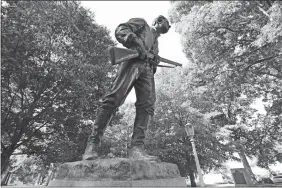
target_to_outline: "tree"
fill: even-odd
[[[78,137],[79,129],[89,135],[90,126],[82,122],[93,119],[98,104],[98,100],[109,85],[111,67],[107,60],[107,50],[109,46],[115,45],[111,38],[107,29],[96,24],[92,13],[81,6],[78,2],[72,1],[8,1],[6,5],[2,4],[1,21],[2,62],[1,69],[1,146],[1,173],[7,168],[10,157],[13,153],[38,154],[46,154],[50,145],[59,140],[60,145],[52,145],[56,153],[70,155],[71,150],[84,147],[75,141]],[[80,154],[76,152],[72,159],[66,158],[73,161]],[[77,135],[72,135],[75,131]],[[58,158],[58,155],[53,157]]]
[[[213,118],[220,119],[220,126],[225,126],[225,130],[228,130],[229,139],[238,140],[253,133],[247,129],[257,126],[250,123],[251,119],[255,112],[250,106],[258,98],[262,97],[272,106],[276,106],[275,103],[281,99],[281,91],[282,77],[281,72],[282,66],[280,62],[282,57],[281,48],[282,41],[281,34],[281,2],[259,1],[239,1],[233,2],[221,1],[214,1],[198,3],[194,1],[187,3],[176,1],[172,2],[171,21],[175,23],[177,27],[177,31],[181,34],[184,51],[187,57],[194,66],[193,75],[193,83],[199,87],[206,86],[205,95],[214,101],[215,109],[222,113]],[[245,147],[254,147],[241,142],[236,142],[238,151],[247,170],[255,181],[246,159],[246,155],[253,155],[247,151],[251,149]],[[278,131],[281,127],[281,113],[275,118],[278,123],[267,124],[277,128],[272,129]],[[277,138],[266,136],[270,143]],[[270,150],[275,149],[271,146]]]
[[[209,122],[209,117],[216,112],[212,111],[214,103],[204,98],[203,92],[206,88],[195,89],[191,82],[191,77],[189,69],[182,70],[178,69],[173,71],[168,70],[164,70],[159,74],[157,75],[156,86],[157,99],[154,119],[149,130],[148,140],[145,145],[150,152],[151,153],[159,156],[162,161],[169,162],[177,164],[182,176],[190,176],[192,186],[195,186],[195,179],[196,169],[195,162],[190,141],[185,131],[185,125],[189,123],[195,126],[195,136],[197,151],[201,167],[206,172],[220,167],[222,163],[229,159],[232,155],[233,151],[216,137],[217,127],[213,127]]]

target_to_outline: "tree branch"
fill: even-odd
[[[226,26],[222,26],[220,27],[213,27],[216,29],[224,29],[228,30],[232,32],[240,32],[243,30],[235,30],[230,28]]]
[[[1,149],[5,150],[7,148],[3,143],[1,140]]]
[[[268,72],[265,72],[259,71],[256,73],[268,75],[282,80],[282,76],[273,74]]]
[[[268,11],[266,11],[262,8],[258,6],[258,9],[265,15],[269,18],[271,16],[266,12]],[[271,5],[272,4],[268,5],[271,6]]]
[[[60,90],[62,91],[57,92],[55,96],[50,100],[48,100],[52,102],[48,102],[50,103],[45,107],[46,108],[41,111],[41,112],[34,116],[33,117],[35,120],[37,118],[45,112],[48,108],[49,107],[51,107],[52,106],[54,101],[56,98],[64,89]]]
[[[14,95],[8,109],[7,113],[4,118],[4,120],[5,121],[1,122],[1,126],[4,126],[5,125],[9,115],[11,111],[12,106],[16,95]]]
[[[23,140],[17,144],[16,144],[15,148],[18,148],[19,146],[24,144],[25,143],[29,142],[33,137],[32,137],[36,132],[37,134],[37,130],[38,131],[48,123],[50,122],[47,122],[43,124],[36,129],[29,135],[27,136],[28,138],[24,140]]]
[[[270,60],[281,55],[282,54],[278,54],[278,55],[273,56],[261,59],[258,60],[252,63],[243,69],[243,71],[247,71],[251,66],[258,64],[262,62]]]
[[[13,93],[10,87],[9,88],[10,84],[10,80],[8,77],[8,91],[6,92],[9,92],[11,99],[12,99],[8,109],[7,114],[6,114],[3,122],[1,122],[1,126],[4,126],[5,125],[9,115],[11,111],[12,106],[14,102],[16,95],[15,93],[13,97],[12,94]],[[19,87],[16,92],[16,94],[19,90]]]

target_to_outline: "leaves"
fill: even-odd
[[[282,42],[281,33],[281,2],[270,3],[259,1],[215,1],[207,3],[199,4],[195,3],[173,2],[171,12],[171,19],[175,22],[177,30],[182,36],[182,42],[185,54],[192,64],[190,67],[191,79],[189,79],[192,85],[199,87],[206,87],[202,94],[204,100],[212,102],[212,110],[220,113],[211,117],[211,121],[215,127],[220,127],[220,131],[216,135],[226,144],[238,141],[239,145],[245,146],[245,154],[249,156],[255,156],[259,158],[258,165],[265,167],[276,160],[277,153],[274,147],[275,143],[279,140],[279,134],[271,131],[281,129],[281,114],[277,106],[281,98],[281,87],[282,83],[281,76],[281,46]],[[252,105],[258,98],[262,98],[267,104],[266,106],[267,115],[258,115]],[[260,152],[261,148],[268,148],[269,152],[264,153]]]
[[[90,132],[86,133],[81,141],[76,140],[81,136],[78,128],[85,129],[82,120],[93,119],[98,104],[98,100],[109,85],[110,78],[107,73],[113,69],[107,62],[107,49],[114,44],[107,29],[96,24],[92,13],[82,7],[75,1],[62,2],[50,1],[42,2],[17,2],[9,1],[7,5],[2,7],[2,48],[1,87],[2,95],[1,108],[2,150],[8,158],[17,148],[30,154],[48,153],[48,149],[57,150],[51,158],[58,160],[73,160],[81,155],[84,145],[82,143]],[[78,153],[74,154],[72,159],[67,158],[71,147],[78,147]],[[65,156],[57,158],[60,152],[64,152]],[[54,149],[49,144],[54,144]],[[60,136],[60,142],[56,142]]]
[[[147,145],[147,149],[154,154],[159,156],[164,161],[175,163],[177,164],[183,176],[189,174],[189,171],[193,173],[196,172],[196,168],[194,158],[190,141],[185,130],[185,125],[188,123],[195,126],[195,136],[197,151],[201,166],[202,169],[206,172],[214,168],[220,167],[222,163],[230,157],[228,152],[232,153],[228,147],[220,142],[216,137],[217,128],[212,126],[207,118],[210,114],[214,114],[212,102],[205,99],[203,94],[206,90],[206,88],[196,89],[190,81],[191,79],[191,74],[186,70],[176,69],[174,72],[166,70],[162,70],[162,72],[157,75],[156,84],[157,99],[155,116],[149,131]]]

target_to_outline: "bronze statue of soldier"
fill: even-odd
[[[154,74],[156,71],[156,66],[159,62],[158,58],[153,59],[154,63],[146,57],[148,53],[158,54],[158,37],[162,34],[167,33],[170,27],[169,22],[164,16],[160,15],[153,22],[151,28],[143,18],[131,18],[128,22],[118,25],[115,31],[115,36],[118,41],[127,48],[137,50],[139,53],[139,57],[123,62],[119,70],[110,90],[103,98],[93,128],[91,135],[89,136],[87,145],[83,156],[83,160],[93,160],[99,158],[98,149],[100,145],[103,134],[108,124],[109,124],[116,109],[123,104],[127,96],[133,87],[135,88],[136,96],[136,114],[130,148],[128,152],[130,159],[139,160],[157,161],[159,157],[148,155],[144,149],[144,141],[147,128],[154,114],[155,96],[155,89]]]

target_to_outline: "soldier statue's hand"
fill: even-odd
[[[142,41],[142,40],[137,37],[134,37],[132,41],[135,45],[136,47],[136,49],[139,53],[139,58],[143,60],[145,60],[147,57],[147,53],[148,53],[145,47],[144,46],[143,42]]]
[[[154,58],[154,62],[158,65],[160,63],[160,59],[159,56],[155,56]]]
[[[137,46],[137,50],[139,53],[139,57],[141,60],[145,60],[147,58],[147,54],[146,50],[142,49],[144,48],[138,47]]]

